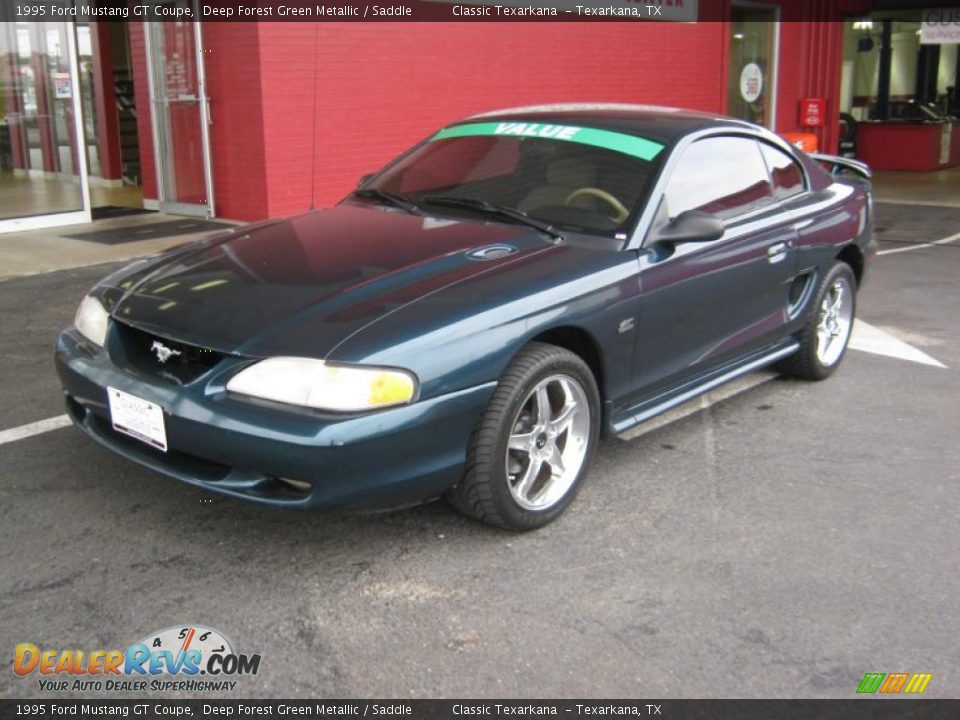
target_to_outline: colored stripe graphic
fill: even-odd
[[[885,677],[885,673],[866,673],[857,689],[856,693],[863,693],[872,694],[877,692],[882,682]]]
[[[916,694],[923,693],[932,678],[932,673],[914,673],[904,689],[904,693],[911,693]]]
[[[899,693],[908,679],[909,673],[890,673],[878,692],[882,693]]]
[[[471,123],[452,126],[441,130],[432,137],[431,141],[460,137],[479,136],[531,137],[579,143],[604,148],[636,157],[648,161],[654,159],[664,147],[663,144],[633,135],[600,129],[540,123],[507,121],[500,122]]]
[[[855,691],[859,694],[872,694],[876,693],[895,694],[902,692],[912,694],[922,694],[933,677],[933,673],[913,673],[899,672],[897,673],[866,673]]]

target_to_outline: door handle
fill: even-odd
[[[768,247],[767,252],[768,260],[772,265],[785,259],[788,247],[787,243],[780,242]]]

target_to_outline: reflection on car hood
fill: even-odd
[[[399,307],[475,275],[552,247],[540,234],[523,227],[417,216],[375,207],[345,204],[333,208],[233,231],[226,236],[178,251],[111,276],[100,290],[114,318],[161,336],[225,352],[254,355],[283,354],[322,356],[349,335]],[[507,249],[489,253],[469,252],[492,245],[503,245]]]

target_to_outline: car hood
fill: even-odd
[[[525,227],[413,215],[391,209],[346,203],[327,210],[306,213],[289,219],[245,227],[130,267],[108,278],[99,289],[114,319],[160,336],[220,351],[255,356],[287,354],[323,357],[342,340],[397,308],[478,274],[551,248],[542,235]],[[491,245],[506,245],[505,254],[482,252]]]

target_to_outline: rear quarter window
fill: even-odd
[[[770,174],[773,195],[775,199],[783,199],[799,194],[805,189],[803,172],[797,162],[785,153],[778,149],[765,143],[760,143],[761,152]]]

